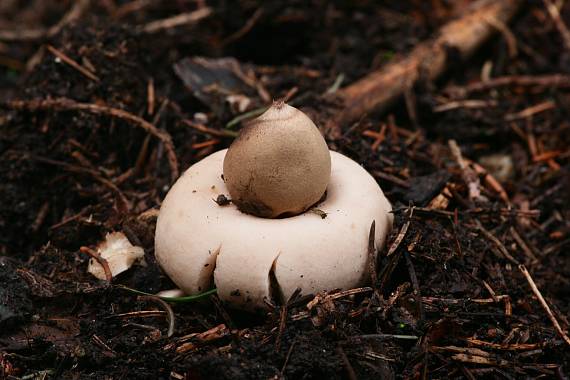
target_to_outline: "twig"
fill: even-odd
[[[413,287],[414,291],[414,298],[416,302],[418,310],[419,318],[421,321],[425,320],[425,315],[423,307],[423,303],[421,301],[421,294],[420,290],[419,283],[415,269],[409,253],[404,251],[404,256],[408,269],[408,270]]]
[[[227,326],[231,329],[235,329],[235,324],[229,314],[226,310],[222,302],[218,296],[216,294],[209,298],[214,305],[221,317],[224,321]]]
[[[497,179],[493,176],[483,167],[477,163],[467,159],[464,160],[472,166],[476,174],[483,176],[484,183],[489,187],[499,195],[499,196],[505,203],[510,204],[509,198],[506,192],[503,187]]]
[[[111,357],[114,357],[116,354],[116,352],[112,349],[98,336],[94,334],[92,337],[92,341],[98,346],[104,350],[109,352],[111,355]],[[35,375],[33,378],[36,379]]]
[[[204,7],[195,11],[180,14],[164,19],[158,20],[148,23],[141,28],[142,33],[150,34],[180,26],[194,23],[211,15],[212,11],[209,7]]]
[[[382,124],[382,125],[379,132],[369,131],[371,130],[365,130],[362,134],[365,136],[369,137],[373,137],[375,140],[370,148],[375,152],[385,139],[387,128],[387,124]]]
[[[548,75],[526,76],[506,76],[493,78],[486,81],[476,82],[464,87],[453,88],[451,92],[456,94],[456,96],[463,97],[470,93],[483,91],[500,87],[513,86],[523,86],[528,87],[535,86],[561,88],[566,88],[570,87],[570,76],[561,74],[552,74]]]
[[[468,188],[470,200],[477,200],[481,198],[480,183],[478,176],[475,173],[467,164],[456,141],[454,140],[449,140],[448,143],[451,152],[455,160],[458,164],[461,170],[462,176]]]
[[[383,268],[380,274],[380,281],[377,292],[380,293],[383,291],[399,261],[401,256],[401,252],[394,255],[400,245],[404,239],[406,235],[411,222],[415,207],[413,206],[408,209],[408,218],[407,220],[399,232],[395,240],[390,247],[386,256],[390,259],[387,265]],[[415,238],[419,238],[418,234]]]
[[[248,33],[252,29],[263,14],[263,8],[258,8],[242,27],[237,31],[227,37],[222,41],[222,45],[226,45],[235,41],[239,39]]]
[[[81,65],[62,52],[51,45],[47,45],[47,50],[67,64],[78,71],[85,76],[90,79],[96,82],[100,81],[99,77],[92,72]]]
[[[520,235],[517,230],[513,227],[510,227],[510,232],[518,246],[520,247],[527,257],[531,260],[531,264],[533,264],[538,263],[538,259],[534,253]]]
[[[524,265],[519,265],[518,267],[525,277],[531,288],[533,292],[546,312],[554,327],[559,334],[568,345],[570,345],[570,338],[562,329],[559,323],[553,314],[549,306],[543,297],[540,291],[537,287],[533,279],[527,269]]]
[[[328,94],[333,94],[337,92],[342,84],[345,78],[345,77],[344,73],[340,73],[336,78],[333,84],[327,89],[325,93]]]
[[[281,369],[280,374],[283,376],[285,370],[290,358],[294,347],[296,343],[296,340],[294,340],[291,345],[288,351],[283,365]]]
[[[167,337],[171,337],[174,333],[175,325],[175,318],[173,310],[169,304],[159,297],[151,295],[146,295],[137,297],[141,300],[146,301],[151,301],[161,306],[166,312],[168,324]]]
[[[280,321],[277,335],[275,343],[275,352],[279,352],[281,345],[281,339],[283,334],[285,330],[287,318],[288,310],[287,304],[284,304],[281,309],[280,316]]]
[[[170,344],[164,347],[165,350],[169,350],[177,345],[175,344],[182,342],[187,342],[177,346],[175,350],[177,354],[181,354],[189,351],[194,350],[202,344],[215,341],[223,338],[231,334],[231,332],[225,324],[220,324],[204,332],[200,333],[193,333],[177,339],[177,343]]]
[[[115,11],[112,13],[112,17],[117,20],[126,16],[132,13],[139,12],[143,10],[144,8],[149,6],[158,1],[156,0],[134,0],[117,7]]]
[[[87,206],[78,213],[75,214],[69,217],[67,217],[63,219],[59,222],[49,227],[50,230],[56,229],[70,222],[78,219],[85,215],[85,214],[91,210],[91,206]]]
[[[543,4],[544,3],[548,12],[560,34],[563,40],[565,46],[567,50],[570,50],[570,32],[564,22],[560,16],[560,12],[556,5],[550,0],[543,0]]]
[[[520,351],[531,350],[543,347],[543,344],[539,343],[529,343],[507,344],[500,344],[488,342],[473,338],[467,338],[467,342],[472,345],[487,347],[500,350],[515,351]]]
[[[476,220],[476,224],[479,231],[483,233],[484,236],[492,242],[497,248],[504,258],[508,260],[514,264],[519,265],[519,262],[511,255],[503,244],[490,232],[483,227],[479,220]]]
[[[55,25],[49,29],[47,33],[47,37],[51,37],[57,34],[67,25],[73,22],[81,17],[90,6],[91,0],[76,0],[73,6],[67,14]]]
[[[185,119],[181,121],[186,125],[192,128],[201,132],[215,136],[222,137],[226,137],[235,138],[240,134],[238,132],[227,130],[219,130],[207,127],[201,124],[192,122],[192,121]]]
[[[330,294],[325,297],[328,299],[333,300],[346,297],[353,295],[372,291],[373,289],[369,287],[361,287],[357,288],[349,289]]]
[[[6,30],[0,31],[0,40],[9,41],[20,41],[35,40],[52,37],[59,33],[65,26],[80,18],[83,14],[89,8],[91,0],[76,0],[71,8],[61,19],[58,23],[47,29],[35,29],[13,30]]]
[[[517,46],[516,39],[514,35],[507,25],[499,20],[491,17],[485,17],[485,21],[495,28],[502,34],[506,41],[510,58],[515,58],[518,52]]]
[[[372,173],[374,177],[377,177],[382,179],[393,183],[403,188],[410,188],[411,186],[409,182],[401,179],[393,175],[386,173],[383,172],[379,170],[373,170]]]
[[[556,104],[552,101],[548,100],[535,105],[534,105],[516,113],[512,113],[505,115],[504,119],[507,121],[513,121],[519,119],[523,119],[528,118],[536,114],[552,109],[556,108]]]
[[[154,114],[155,106],[155,99],[156,101],[155,90],[154,79],[150,77],[147,83],[147,112],[150,116]],[[162,103],[166,106],[166,104]]]
[[[61,167],[70,172],[90,175],[91,177],[105,186],[117,196],[117,205],[120,212],[127,213],[130,209],[130,203],[128,200],[115,183],[103,177],[100,172],[89,168],[47,158],[38,156],[27,156],[32,160],[47,164]]]
[[[86,254],[97,261],[102,267],[104,270],[105,275],[108,282],[111,282],[113,277],[112,273],[109,266],[108,261],[104,258],[96,251],[88,247],[84,246],[83,246],[79,248],[80,252],[81,252]]]
[[[75,110],[87,111],[94,114],[110,116],[133,122],[136,126],[140,127],[159,139],[163,143],[165,147],[171,171],[171,177],[172,181],[178,178],[179,174],[178,162],[171,136],[168,132],[159,129],[147,121],[124,110],[90,103],[80,103],[67,98],[57,98],[53,99],[14,100],[2,104],[13,109],[24,109],[32,111],[39,110],[58,110],[62,111]]]
[[[197,143],[191,145],[192,149],[200,149],[214,145],[218,144],[221,141],[218,139],[212,139],[203,142]]]
[[[369,287],[361,287],[359,288],[349,289],[341,291],[334,293],[319,293],[309,302],[308,302],[306,306],[307,310],[310,310],[316,306],[324,301],[332,301],[341,298],[357,294],[362,293],[373,291],[373,288]]]
[[[405,57],[394,61],[338,92],[339,96],[344,102],[345,107],[339,116],[339,123],[349,123],[372,111],[382,111],[399,98],[410,85],[421,79],[432,80],[436,79],[446,70],[449,63],[447,58],[449,49],[453,48],[457,50],[463,58],[467,58],[486,40],[492,35],[496,29],[485,20],[492,19],[506,25],[523,2],[519,0],[479,0],[469,7],[459,19],[450,22],[443,27],[435,38],[420,44]]]
[[[30,227],[33,232],[37,232],[41,226],[43,224],[48,213],[50,208],[50,203],[47,201],[45,201],[40,208],[38,212],[36,217]]]
[[[105,317],[105,319],[118,318],[124,319],[137,318],[160,317],[166,315],[166,311],[146,310],[143,310],[139,311],[127,312],[123,313],[113,314],[109,316]]]
[[[416,206],[412,206],[409,210],[409,212],[407,220],[398,234],[395,240],[392,245],[391,245],[387,254],[388,257],[392,255],[397,249],[403,240],[406,234],[412,219],[413,214]]]
[[[357,380],[358,378],[355,371],[350,362],[346,354],[341,346],[337,346],[337,351],[343,363],[346,370],[348,379],[351,380]]]
[[[357,335],[350,338],[353,339],[377,339],[381,340],[392,339],[413,340],[417,340],[420,337],[413,335],[389,334],[365,334],[363,335]]]
[[[438,105],[433,108],[433,112],[436,113],[446,112],[460,108],[473,109],[485,108],[494,107],[498,106],[498,102],[494,100],[485,100],[468,99],[464,100],[459,100],[453,101]]]

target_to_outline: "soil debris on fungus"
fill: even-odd
[[[231,199],[229,199],[226,195],[222,194],[219,194],[215,200],[215,202],[220,206],[225,206],[231,203]]]
[[[570,6],[569,2],[501,0],[368,2],[190,1],[45,1],[0,1],[0,378],[246,379],[499,378],[569,378],[570,256],[570,79],[568,37]],[[368,243],[372,219],[366,222],[366,279],[361,287],[312,293],[275,287],[280,302],[268,300],[263,311],[252,313],[236,310],[223,302],[207,276],[197,295],[158,292],[179,288],[160,269],[154,254],[156,219],[163,199],[183,171],[213,153],[227,148],[246,125],[267,110],[273,99],[283,99],[313,120],[330,150],[347,156],[373,175],[393,207],[394,227],[383,249]],[[146,267],[136,265],[104,282],[86,272],[90,257],[84,253],[114,231],[121,231],[133,246],[142,247]],[[267,252],[267,284],[276,285],[280,274],[273,252]],[[228,210],[213,203],[223,191],[208,184],[203,195],[212,207]],[[199,268],[212,273],[219,253],[214,248]],[[322,220],[315,214],[306,217],[322,224],[334,222],[335,211]],[[221,232],[237,235],[240,226],[227,224]],[[235,298],[253,299],[240,284]],[[294,278],[307,282],[311,272],[300,271]],[[158,296],[140,299],[134,290]]]

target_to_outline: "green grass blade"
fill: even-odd
[[[157,296],[153,294],[130,288],[126,286],[122,285],[116,285],[117,288],[123,289],[136,294],[151,296],[157,297],[167,302],[178,303],[193,302],[207,297],[216,293],[218,289],[212,289],[200,294],[180,297],[169,297]]]

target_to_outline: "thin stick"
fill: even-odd
[[[381,340],[390,339],[416,340],[420,337],[413,335],[389,334],[365,334],[363,335],[359,335],[351,337],[353,339],[379,339]]]
[[[227,37],[222,41],[222,45],[226,45],[239,39],[248,33],[252,29],[263,14],[263,8],[258,8],[242,27],[239,30]]]
[[[204,18],[208,17],[212,12],[211,8],[205,7],[194,11],[180,14],[164,19],[154,21],[147,24],[142,27],[142,32],[149,34],[155,33],[164,30],[169,29],[183,25],[193,24]]]
[[[204,133],[220,137],[224,137],[235,138],[240,134],[238,132],[227,130],[219,130],[211,128],[199,123],[196,123],[186,119],[182,120],[182,122],[189,127]]]
[[[171,177],[172,181],[178,178],[179,174],[178,162],[171,136],[168,132],[159,129],[147,121],[124,110],[90,103],[80,103],[67,98],[57,98],[53,99],[14,100],[2,104],[13,109],[24,109],[32,111],[39,110],[58,110],[62,111],[73,110],[80,110],[90,112],[94,114],[110,116],[129,121],[140,127],[159,139],[164,145],[167,155],[171,171]]]
[[[560,16],[560,12],[556,5],[550,0],[543,0],[543,4],[544,3],[548,12],[560,34],[563,40],[565,46],[567,50],[570,50],[570,32],[564,22]]]
[[[159,297],[151,295],[145,295],[143,296],[139,296],[140,300],[152,301],[158,304],[165,309],[167,317],[168,324],[169,326],[167,332],[167,337],[171,337],[174,333],[175,325],[175,318],[173,310],[169,304]]]
[[[466,158],[466,162],[473,166],[473,168],[477,174],[483,175],[485,183],[494,191],[499,194],[499,196],[505,203],[510,204],[509,198],[506,192],[503,187],[498,180],[489,173],[485,168],[478,164],[467,159]]]
[[[40,208],[34,221],[31,226],[31,230],[34,232],[37,232],[44,222],[50,208],[50,203],[47,201],[45,201]]]
[[[78,63],[62,52],[51,45],[47,45],[47,50],[67,64],[88,78],[96,82],[100,81],[99,77]]]
[[[506,41],[510,58],[516,57],[518,51],[517,47],[516,38],[512,32],[507,25],[500,21],[490,17],[486,18],[485,17],[485,21],[495,28],[502,34]]]
[[[104,258],[96,251],[88,247],[84,246],[83,246],[79,248],[80,252],[84,253],[88,255],[94,259],[103,267],[106,278],[107,281],[111,283],[113,276],[109,266],[108,261]]]
[[[421,300],[421,294],[420,290],[419,283],[415,269],[409,253],[407,251],[403,253],[408,269],[409,274],[414,290],[414,298],[415,298],[418,310],[419,318],[421,321],[425,320],[425,314]]]
[[[112,318],[119,318],[126,319],[133,318],[137,318],[158,317],[163,316],[167,313],[165,311],[147,310],[143,310],[141,311],[137,311],[121,313],[111,315],[107,317],[105,317],[105,319]]]
[[[38,156],[26,156],[32,160],[47,164],[61,167],[70,172],[90,175],[97,181],[101,183],[117,196],[117,205],[120,212],[127,213],[130,209],[130,203],[128,200],[115,183],[103,177],[98,171],[88,168],[71,164],[64,162]]]
[[[537,287],[533,279],[527,269],[524,265],[519,265],[518,267],[525,277],[531,288],[533,292],[538,299],[548,316],[554,326],[555,329],[568,345],[570,345],[570,338],[562,329],[559,323],[553,314],[549,306],[543,297],[540,291]]]
[[[550,100],[548,100],[535,105],[534,105],[516,113],[506,114],[504,118],[507,121],[513,121],[519,119],[525,119],[530,117],[536,114],[556,108],[556,103]]]
[[[59,22],[48,29],[41,29],[43,28],[35,29],[13,30],[4,30],[0,31],[0,40],[16,42],[14,41],[21,41],[38,40],[47,37],[52,37],[59,33],[65,26],[80,18],[85,11],[90,7],[90,0],[77,0],[68,12],[63,16]]]
[[[280,372],[281,374],[282,375],[283,375],[285,370],[288,363],[294,347],[296,343],[296,339],[295,341],[293,341],[288,351],[283,365]]]
[[[528,76],[506,76],[493,78],[486,81],[476,82],[460,88],[453,88],[451,92],[455,92],[461,97],[463,97],[470,93],[483,91],[500,87],[513,86],[522,86],[527,87],[538,86],[543,87],[566,88],[570,87],[570,76],[561,74],[552,74],[548,75]]]
[[[403,240],[405,236],[410,225],[415,208],[415,206],[412,206],[409,210],[408,219],[403,226],[392,245],[390,247],[386,256],[388,257],[392,255],[397,249]]]
[[[120,19],[126,16],[136,12],[140,11],[156,2],[155,0],[133,0],[122,5],[118,6],[114,12],[112,12],[112,18],[116,20]]]
[[[81,17],[90,6],[91,0],[77,0],[72,7],[57,24],[48,29],[47,33],[47,37],[51,37],[57,34],[67,25],[73,22]]]
[[[155,92],[154,79],[150,78],[147,83],[147,112],[150,116],[154,114],[155,104],[155,98],[156,100]]]
[[[364,114],[374,111],[383,111],[401,96],[408,87],[421,79],[433,80],[439,77],[448,67],[448,54],[449,48],[455,48],[463,58],[469,57],[486,40],[492,35],[496,29],[486,21],[491,19],[506,25],[523,2],[519,0],[479,0],[469,7],[459,19],[450,22],[440,29],[437,37],[420,44],[405,57],[394,61],[343,89],[338,92],[345,106],[339,117],[340,123],[347,123],[359,119]]]
[[[513,264],[518,265],[519,263],[508,251],[498,238],[497,238],[481,224],[479,220],[476,220],[477,227],[482,234],[493,243],[504,258],[508,260]]]
[[[451,152],[454,158],[460,167],[462,176],[468,188],[469,192],[469,200],[476,200],[481,197],[480,186],[480,182],[478,176],[474,172],[467,164],[457,143],[455,140],[449,140],[448,143]]]
[[[337,346],[337,352],[339,355],[343,363],[349,380],[357,380],[358,378],[355,371],[350,362],[346,354],[341,346]]]
[[[282,336],[285,330],[287,318],[288,310],[287,304],[284,304],[281,309],[280,316],[280,321],[277,336],[275,342],[275,351],[278,352],[280,351],[281,343]]]

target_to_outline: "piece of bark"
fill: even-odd
[[[346,123],[359,119],[366,113],[383,111],[396,100],[419,79],[431,81],[435,79],[445,71],[448,66],[447,58],[450,49],[456,50],[463,59],[468,57],[496,31],[493,21],[506,25],[516,12],[521,4],[521,0],[479,0],[468,7],[461,17],[448,23],[441,28],[437,36],[416,46],[408,55],[389,64],[371,73],[347,87],[336,92],[344,103],[344,107],[336,121],[340,123]]]

